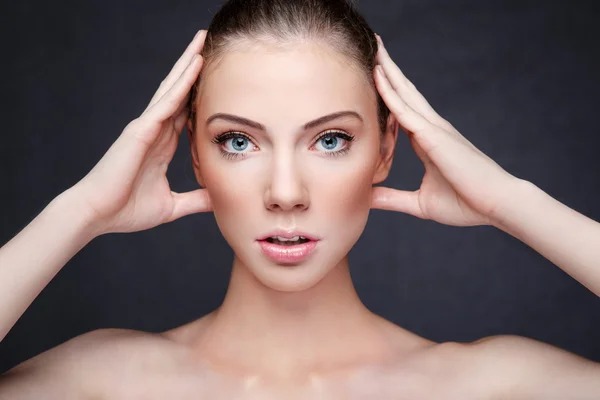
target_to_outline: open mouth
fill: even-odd
[[[291,246],[305,243],[310,241],[310,240],[301,236],[298,236],[288,239],[280,237],[269,237],[264,240],[270,243],[285,246]]]
[[[307,238],[299,235],[287,238],[278,235],[268,237],[258,240],[258,244],[264,255],[279,265],[298,265],[307,259],[315,250],[320,239]]]

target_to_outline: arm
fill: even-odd
[[[36,218],[11,240],[0,249],[0,341],[4,338],[11,328],[43,289],[72,257],[96,236],[88,217],[71,191],[67,190],[55,198]]]
[[[378,65],[373,72],[378,91],[402,128],[408,134],[411,145],[425,166],[425,173],[420,188],[414,192],[381,187],[374,187],[371,207],[404,212],[423,219],[429,219],[449,225],[462,226],[493,225],[524,242],[569,274],[600,297],[600,224],[569,208],[552,198],[530,182],[512,176],[460,134],[456,128],[438,114],[393,61],[378,36]]]
[[[556,200],[532,183],[520,179],[501,208],[496,211],[492,219],[494,226],[524,242],[585,286],[600,297],[600,223],[593,220],[577,212]]]
[[[77,184],[57,197],[27,226],[15,237],[0,249],[0,341],[4,338],[14,324],[41,291],[66,263],[82,248],[95,237],[106,233],[121,232],[133,232],[149,229],[193,213],[212,211],[209,195],[203,188],[186,193],[178,193],[171,190],[166,175],[167,168],[175,153],[179,136],[189,115],[187,104],[192,86],[197,80],[202,64],[201,51],[207,31],[200,31],[188,46],[169,74],[162,82],[148,106],[141,116],[131,121],[95,167]]]

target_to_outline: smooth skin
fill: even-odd
[[[600,364],[538,341],[511,335],[488,337],[472,343],[449,343],[435,344],[382,322],[381,329],[391,339],[402,340],[397,363],[326,374],[313,374],[304,382],[259,389],[251,375],[243,378],[215,374],[191,354],[187,345],[190,332],[185,326],[160,335],[121,329],[101,329],[80,335],[21,364],[0,377],[0,398],[21,399],[59,399],[266,398],[521,399],[595,399],[600,391]],[[25,229],[0,249],[0,330],[2,339],[25,310],[67,261],[92,239],[105,233],[141,231],[193,213],[213,211],[211,201],[204,188],[180,195],[170,190],[165,174],[177,146],[178,137],[189,116],[185,108],[190,90],[203,64],[199,55],[206,32],[200,31],[160,86],[144,113],[127,126],[119,138],[89,174],[50,203]],[[421,188],[413,193],[379,186],[373,190],[372,208],[393,210],[455,226],[493,225],[522,240],[593,291],[600,295],[599,250],[600,224],[564,206],[528,182],[513,177],[477,149],[436,112],[397,67],[381,43],[378,58],[385,74],[375,72],[376,86],[402,129],[406,132],[426,171]],[[194,334],[210,323],[211,314],[194,323]]]

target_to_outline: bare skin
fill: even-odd
[[[258,379],[252,373],[229,372],[226,365],[216,369],[207,359],[199,359],[189,344],[210,324],[213,312],[193,322],[159,334],[119,329],[102,329],[83,334],[18,365],[0,378],[0,394],[14,400],[37,399],[163,399],[167,398],[190,399],[308,399],[487,399],[562,399],[565,393],[571,393],[574,399],[593,399],[597,392],[598,364],[549,345],[516,336],[480,340],[472,343],[449,342],[438,344],[420,337],[382,319],[378,321],[382,331],[389,335],[390,355],[387,361],[375,364],[363,363],[333,370],[312,371],[282,380]],[[560,374],[560,379],[548,378],[553,374]]]
[[[360,306],[353,294],[345,263],[304,278],[316,281],[309,294],[330,293],[338,287],[336,302],[320,296],[317,304],[336,311],[336,304],[354,306],[336,314],[336,323],[353,316],[356,328],[334,337],[321,337],[301,343],[319,356],[341,341],[343,348],[297,368],[260,370],[248,367],[247,357],[261,337],[224,359],[244,332],[238,331],[229,339],[220,337],[228,325],[243,318],[227,318],[229,312],[244,304],[232,296],[220,308],[198,320],[160,334],[118,329],[103,329],[83,334],[24,362],[0,376],[0,397],[14,399],[221,399],[307,399],[595,399],[600,391],[600,365],[571,353],[534,340],[509,335],[489,337],[470,343],[435,343],[399,327]],[[150,228],[196,212],[211,212],[212,202],[203,188],[183,195],[170,191],[163,176],[176,148],[178,134],[187,120],[185,105],[190,87],[201,68],[201,60],[191,58],[201,50],[202,34],[194,40],[159,89],[143,115],[131,123],[97,166],[77,186],[61,195],[28,226],[0,250],[0,324],[2,338],[47,283],[78,250],[99,235],[112,232],[132,232]],[[386,75],[376,75],[377,86],[399,124],[406,130],[427,171],[421,190],[409,193],[383,187],[373,191],[372,207],[411,213],[416,216],[458,226],[492,224],[522,239],[591,288],[600,288],[594,242],[600,235],[599,225],[508,175],[437,115],[382,50],[379,59]],[[233,284],[241,282],[255,292],[244,300],[258,299],[258,292],[269,300],[262,306],[272,306],[276,295],[249,278],[250,269],[237,260],[234,264]],[[586,233],[586,238],[572,243],[578,258],[567,258],[564,243],[570,239],[550,232],[565,232],[569,226]],[[372,171],[381,182],[389,170],[395,137],[388,135],[388,150]],[[302,332],[327,333],[316,330],[325,320],[302,320],[292,313],[279,313],[274,320],[291,315],[287,322],[306,322]],[[265,282],[291,286],[258,264],[253,266]],[[269,365],[259,358],[279,355],[265,344],[251,361],[262,367]],[[299,343],[292,342],[279,356],[298,356]],[[246,320],[245,330],[264,315],[259,313]],[[546,229],[538,224],[550,220],[561,229]],[[211,178],[206,169],[196,172],[199,178]],[[309,298],[300,298],[293,306],[308,304]],[[281,206],[283,197],[270,197]],[[543,211],[557,218],[541,218]],[[388,134],[396,129],[392,118]],[[538,218],[527,220],[536,212]],[[51,247],[47,238],[55,239]]]
[[[116,329],[97,330],[80,336],[62,344],[23,363],[7,373],[0,382],[0,392],[12,399],[32,399],[42,397],[48,399],[162,399],[167,398],[190,399],[204,398],[219,399],[275,399],[279,398],[294,399],[365,399],[369,398],[392,399],[407,398],[438,399],[453,394],[462,399],[495,399],[492,377],[487,380],[468,363],[473,351],[468,344],[450,343],[436,344],[398,327],[374,315],[382,332],[389,336],[389,359],[372,365],[368,361],[333,370],[312,371],[285,379],[258,378],[249,372],[233,372],[225,366],[214,367],[208,360],[198,358],[191,345],[213,317],[213,312],[192,323],[158,334]]]

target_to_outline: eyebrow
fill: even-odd
[[[243,117],[225,113],[215,113],[207,119],[206,126],[215,120],[219,119],[251,127],[259,130],[266,131],[266,129],[264,125]],[[308,130],[331,121],[340,118],[349,116],[357,118],[362,122],[364,122],[360,114],[354,111],[340,111],[320,117],[307,123],[303,126],[304,130]]]

